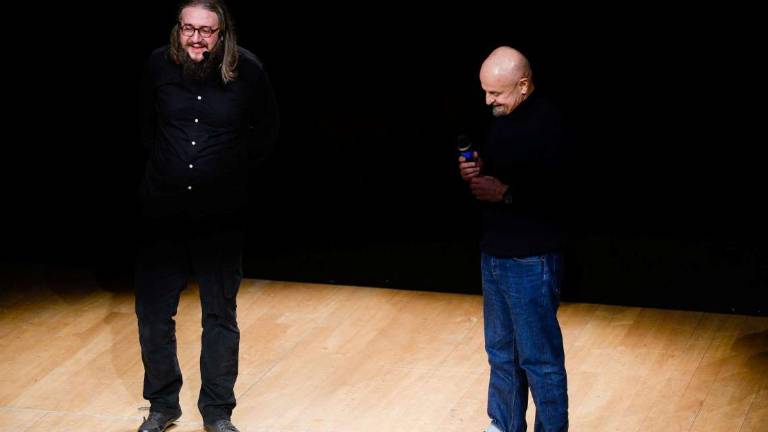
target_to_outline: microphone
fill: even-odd
[[[210,56],[210,52],[208,51],[204,51],[202,55],[203,55],[203,61],[207,61],[208,60]]]
[[[473,144],[469,138],[466,134],[462,134],[457,137],[456,145],[458,152],[459,156],[464,157],[467,162],[474,162],[474,155]]]

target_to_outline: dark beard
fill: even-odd
[[[218,71],[219,66],[222,62],[223,56],[223,45],[217,44],[210,53],[209,57],[198,62],[193,61],[186,52],[182,57],[182,65],[183,77],[188,80],[195,81],[204,81],[211,77],[213,73]]]

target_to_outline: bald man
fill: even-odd
[[[493,120],[485,146],[472,162],[459,158],[460,173],[483,208],[483,235],[481,241],[485,331],[485,344],[491,369],[489,383],[487,412],[491,420],[486,432],[515,432],[528,430],[525,417],[530,388],[536,408],[535,431],[566,431],[568,427],[567,381],[561,332],[556,314],[559,305],[562,235],[554,216],[560,213],[557,198],[561,173],[561,121],[556,109],[535,90],[530,64],[524,55],[511,47],[498,47],[483,63],[479,74],[486,104],[491,108]]]

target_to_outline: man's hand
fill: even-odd
[[[479,157],[477,152],[474,152],[474,162],[467,162],[463,156],[459,157],[459,167],[461,176],[465,181],[469,181],[473,178],[478,177],[482,168],[482,161]]]
[[[470,187],[471,191],[476,198],[481,201],[498,202],[503,200],[503,196],[509,187],[509,186],[490,176],[480,176],[476,175],[470,179]]]

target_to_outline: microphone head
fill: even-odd
[[[460,157],[464,157],[465,161],[470,162],[474,161],[474,152],[472,142],[466,134],[460,134],[457,138],[456,146]]]
[[[210,51],[204,51],[202,55],[203,55],[203,60],[206,61],[209,59],[210,55]]]
[[[472,146],[472,143],[469,138],[466,134],[462,134],[457,137],[457,141],[456,145],[458,150],[461,152],[467,151],[471,150]]]

